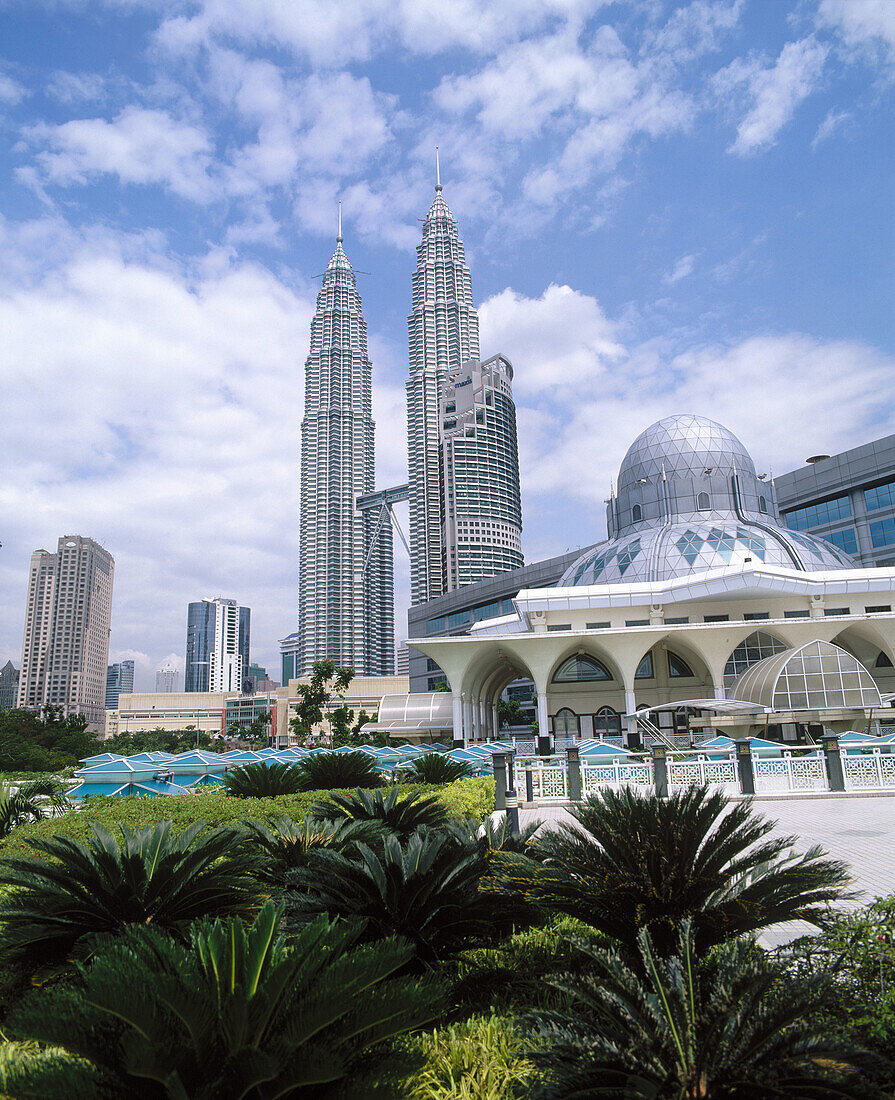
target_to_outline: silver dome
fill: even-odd
[[[814,536],[791,531],[781,525],[771,488],[758,478],[753,461],[741,442],[726,428],[706,418],[691,414],[665,417],[640,434],[629,449],[619,470],[618,493],[609,502],[607,513],[610,542],[576,560],[559,582],[559,587],[670,579],[719,567],[761,563],[806,571],[854,568],[856,564],[837,548]]]

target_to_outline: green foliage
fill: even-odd
[[[333,748],[348,744],[353,737],[352,724],[354,717],[354,713],[345,703],[330,712],[330,722]]]
[[[369,788],[377,788],[386,784],[387,780],[377,768],[374,759],[366,753],[357,751],[345,753],[322,752],[307,756],[296,766],[300,776],[300,789],[309,791],[314,790],[343,789],[352,787]]]
[[[169,731],[157,726],[154,730],[129,733],[121,733],[103,742],[99,751],[128,756],[151,751],[162,751],[174,754],[196,749],[197,745],[203,750],[221,752],[226,750],[225,742],[219,737],[215,737],[204,731],[197,731],[195,727],[188,727],[179,731]]]
[[[22,709],[0,710],[0,764],[5,772],[57,772],[65,768],[78,766],[81,760],[102,751],[101,743],[94,734],[85,730],[86,721],[80,714],[62,718],[61,708],[49,706],[40,714]]]
[[[313,736],[315,728],[323,722],[325,709],[334,697],[341,699],[343,694],[355,676],[354,670],[347,668],[337,668],[331,659],[314,662],[312,669],[312,674],[308,684],[297,684],[298,699],[295,716],[290,719],[290,725],[296,736],[305,743]]]
[[[229,769],[223,779],[224,790],[229,795],[241,798],[266,798],[292,794],[304,789],[301,770],[299,766],[283,762],[265,763],[261,761]]]
[[[291,873],[290,914],[301,923],[324,913],[362,922],[365,938],[376,940],[399,934],[411,942],[421,963],[431,965],[464,948],[469,940],[487,942],[511,929],[519,907],[480,888],[488,869],[488,859],[477,846],[462,847],[450,833],[426,828],[412,833],[403,844],[396,835],[387,836],[375,849],[363,843],[356,844],[356,853],[341,853],[321,848],[311,852],[306,865]]]
[[[277,885],[282,885],[286,873],[307,863],[309,853],[317,848],[324,847],[337,851],[344,851],[359,841],[375,845],[385,834],[386,828],[376,821],[329,820],[307,816],[297,823],[290,817],[273,818],[267,822],[246,821],[250,841],[258,854],[259,866],[256,872],[261,879]]]
[[[531,847],[541,865],[523,857],[508,857],[502,875],[506,886],[532,901],[579,918],[635,950],[638,931],[647,927],[657,951],[665,955],[675,948],[679,923],[690,916],[699,953],[713,944],[781,922],[799,919],[817,922],[849,881],[846,864],[826,858],[817,846],[800,856],[790,852],[796,837],[766,838],[774,824],[756,815],[748,803],[729,805],[723,794],[694,786],[665,799],[637,794],[630,789],[603,791],[570,810],[577,823],[541,833]]]
[[[581,945],[590,965],[555,982],[572,1001],[572,1010],[535,1012],[530,1019],[536,1043],[532,1054],[548,1078],[535,1095],[544,1099],[577,1096],[615,1096],[629,1098],[687,1097],[717,1100],[766,1100],[819,1098],[865,1100],[881,1095],[860,1071],[870,1061],[858,1045],[823,1024],[823,1015],[835,1002],[835,990],[824,977],[809,977],[799,984],[783,981],[781,972],[748,939],[732,940],[716,947],[709,958],[699,959],[690,920],[684,920],[674,950],[662,957],[644,929],[638,934],[639,966],[634,970],[617,950]]]
[[[401,1094],[407,1100],[512,1100],[526,1096],[535,1076],[535,1065],[524,1057],[522,1038],[509,1020],[492,1015],[477,1017],[404,1040],[405,1047],[420,1056],[421,1064],[403,1083]]]
[[[467,764],[449,759],[445,754],[433,752],[415,758],[407,768],[403,768],[401,775],[402,781],[438,784],[454,782],[469,775],[469,768]]]
[[[102,950],[91,967],[81,967],[77,984],[37,991],[15,1012],[12,1026],[17,1035],[62,1048],[96,1066],[97,1095],[185,1098],[192,1100],[259,1100],[287,1095],[298,1100],[320,1100],[332,1094],[332,1086],[353,1072],[363,1049],[419,1026],[437,1016],[444,996],[441,986],[432,980],[394,977],[410,958],[410,948],[398,941],[355,947],[353,930],[321,920],[309,926],[288,946],[277,934],[280,912],[269,902],[247,931],[237,918],[194,924],[186,946],[154,928],[135,928]],[[5,1088],[12,1100],[71,1100],[65,1081],[32,1063],[26,1071],[6,1076]]]
[[[225,915],[243,910],[257,898],[257,885],[247,872],[251,867],[251,854],[246,852],[241,831],[229,827],[207,832],[202,822],[173,837],[169,820],[137,831],[121,828],[121,842],[107,829],[95,825],[88,843],[61,837],[30,841],[30,847],[43,858],[6,858],[0,862],[0,883],[12,888],[0,899],[0,943],[6,952],[39,954],[44,962],[49,956],[64,957],[85,940],[102,933],[119,933],[130,924],[154,925],[175,930],[202,916]]]
[[[418,791],[409,792],[393,786],[388,792],[357,789],[349,794],[331,794],[328,799],[318,802],[313,808],[314,815],[323,818],[381,822],[392,833],[404,839],[422,827],[437,828],[445,825],[450,819],[450,814],[443,802],[433,795],[425,795]]]
[[[198,821],[207,822],[211,827],[227,824],[243,824],[247,819],[260,820],[288,816],[299,822],[318,802],[322,792],[305,792],[273,798],[232,798],[220,788],[189,796],[129,797],[100,796],[84,800],[77,810],[58,817],[20,826],[8,837],[0,841],[0,855],[26,855],[29,851],[29,840],[58,836],[86,840],[92,835],[91,826],[95,824],[114,830],[120,826],[139,828],[164,820],[170,820],[175,836]],[[494,779],[469,779],[430,791],[423,788],[420,793],[433,793],[452,817],[464,819],[471,816],[480,821],[494,810]],[[400,792],[403,797],[414,789],[402,786]],[[348,794],[348,791],[333,791],[334,794]]]
[[[5,837],[14,829],[29,820],[40,820],[53,811],[63,809],[66,804],[63,787],[57,779],[47,777],[18,784],[14,794],[9,784],[0,783],[0,837]]]
[[[526,724],[526,715],[517,699],[506,700],[500,699],[498,703],[498,719],[500,727],[521,726]]]

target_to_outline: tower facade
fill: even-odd
[[[411,603],[417,604],[441,595],[445,590],[442,526],[443,496],[440,471],[440,396],[449,372],[479,356],[478,315],[473,305],[471,278],[457,224],[444,199],[438,177],[435,199],[425,220],[412,281],[412,311],[408,318],[409,342],[409,377],[406,385],[408,428],[408,459],[410,494]]]
[[[106,550],[92,539],[74,535],[60,537],[55,555],[43,550],[35,550],[31,560],[17,706],[38,710],[47,703],[61,707],[64,715],[82,714],[94,729],[103,725],[114,569],[114,560]]]
[[[250,662],[250,609],[239,606],[236,600],[217,597],[189,603],[188,610],[184,688],[185,692],[241,691],[243,679]]]
[[[119,695],[134,693],[134,682],[135,662],[131,660],[125,660],[108,666],[106,679],[105,706],[106,710],[118,708]]]
[[[498,354],[483,362],[472,360],[449,372],[441,391],[441,470],[443,490],[441,525],[444,582],[448,592],[524,565],[521,544],[522,518],[515,407],[512,396],[513,367],[507,358]]]
[[[301,513],[299,570],[299,636],[295,675],[309,674],[315,661],[328,658],[360,675],[390,674],[394,666],[394,628],[391,524],[380,522],[374,514],[356,512],[355,498],[374,489],[374,424],[371,413],[372,367],[367,348],[367,331],[355,274],[344,251],[340,227],[336,248],[324,274],[311,329],[310,351],[305,367],[305,408],[301,431]]]

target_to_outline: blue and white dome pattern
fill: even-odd
[[[837,570],[856,567],[854,562],[842,551],[822,539],[782,527],[768,487],[757,477],[752,459],[739,440],[725,428],[703,417],[689,415],[664,418],[643,432],[628,451],[619,471],[618,495],[608,503],[610,541],[580,557],[558,582],[563,587],[666,580],[723,567],[761,564],[805,571]]]

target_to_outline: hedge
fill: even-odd
[[[85,839],[94,823],[114,829],[118,826],[138,827],[161,820],[172,819],[175,832],[183,831],[196,821],[206,821],[213,826],[275,816],[290,816],[295,819],[305,816],[312,805],[327,795],[325,791],[305,792],[269,798],[251,799],[235,798],[218,791],[187,796],[126,797],[102,796],[84,800],[83,806],[56,817],[20,826],[0,842],[0,855],[30,851],[27,841],[34,838],[61,835]],[[402,785],[401,790],[435,793],[458,818],[474,817],[480,821],[494,810],[494,780],[489,778],[473,778],[442,786]]]

